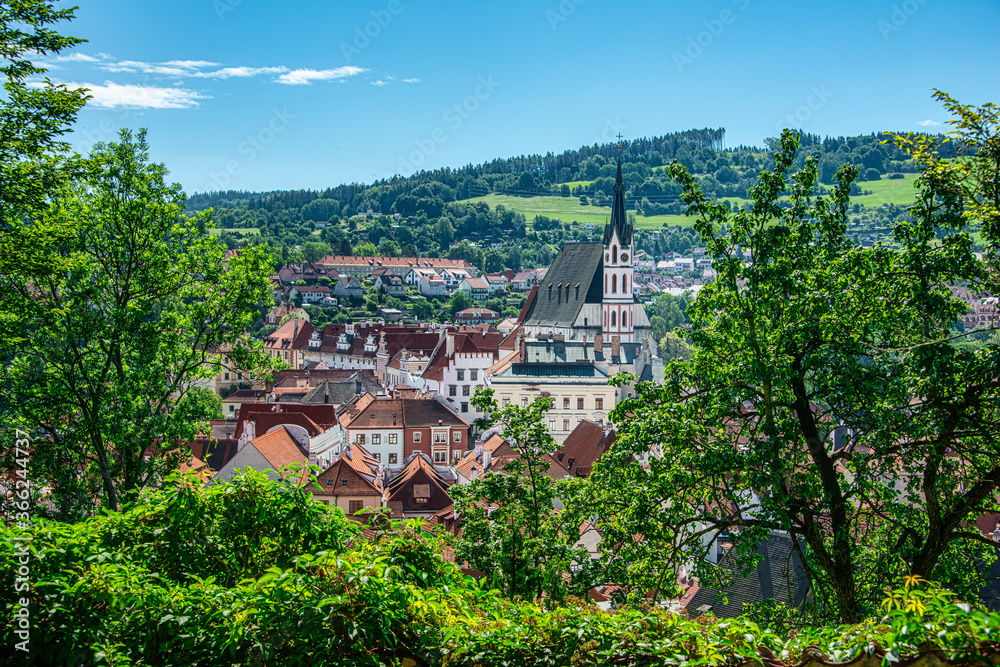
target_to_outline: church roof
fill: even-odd
[[[613,232],[616,231],[620,243],[625,246],[632,245],[633,225],[628,221],[624,200],[624,190],[621,160],[619,155],[617,167],[617,172],[612,209],[611,219],[605,229],[603,242],[605,246],[610,243]]]
[[[543,279],[536,289],[536,293],[523,320],[524,324],[540,326],[572,326],[584,304],[601,304],[603,299],[603,243],[566,243],[559,252]],[[594,326],[600,326],[600,322],[595,322]]]

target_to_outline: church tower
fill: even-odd
[[[620,150],[620,146],[611,218],[605,229],[603,244],[604,246],[602,320],[602,333],[605,339],[618,335],[621,342],[635,342],[634,314],[636,306],[633,290],[633,228],[627,217],[625,206]]]

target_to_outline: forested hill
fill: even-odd
[[[602,225],[612,193],[618,145],[611,142],[553,154],[512,157],[455,169],[440,169],[363,184],[345,184],[327,189],[262,192],[227,191],[196,194],[188,199],[189,211],[215,207],[215,220],[229,246],[265,242],[279,249],[320,242],[336,253],[347,254],[359,249],[380,254],[446,255],[455,240],[466,239],[481,246],[518,240],[518,256],[503,259],[506,266],[544,265],[563,241],[590,239],[593,225]],[[676,159],[696,175],[707,196],[741,206],[759,171],[771,167],[775,140],[768,139],[763,147],[724,147],[725,130],[705,128],[622,142],[622,154],[627,206],[637,217],[637,229],[685,226],[679,186],[666,175],[665,166]],[[801,133],[797,167],[810,155],[818,156],[820,182],[830,184],[843,164],[857,164],[861,173],[855,194],[871,193],[865,184],[893,177],[915,170],[904,154],[885,141],[891,133],[834,138]],[[855,214],[865,216],[864,206],[871,206],[871,217],[884,216],[883,200],[866,202]],[[376,214],[375,220],[350,219],[370,209]],[[408,224],[396,226],[386,217],[398,213]],[[288,250],[282,250],[282,259],[291,260]]]
[[[470,165],[457,169],[447,168],[421,172],[409,177],[398,176],[367,185],[355,183],[336,186],[323,191],[304,190],[264,192],[231,191],[200,193],[189,198],[189,207],[196,210],[228,203],[248,203],[253,199],[269,199],[282,203],[284,208],[300,207],[315,198],[333,198],[346,207],[361,212],[372,204],[385,205],[383,192],[407,193],[426,183],[442,183],[451,188],[452,199],[464,199],[481,194],[483,188],[511,189],[519,184],[522,174],[529,174],[533,179],[532,186],[588,179],[587,175],[618,156],[618,144],[609,143],[586,146],[558,154],[534,155],[495,159],[479,165]],[[654,167],[666,164],[679,155],[695,154],[705,147],[719,152],[723,148],[725,129],[706,129],[673,133],[659,137],[638,139],[624,143],[626,162]],[[363,196],[368,190],[381,189],[378,197]],[[381,210],[389,211],[384,205]]]

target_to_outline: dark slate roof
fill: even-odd
[[[758,553],[762,556],[756,567],[745,579],[735,576],[725,592],[728,601],[724,604],[718,596],[718,590],[713,588],[700,588],[688,601],[682,601],[692,619],[710,610],[717,618],[732,618],[743,615],[743,605],[770,599],[798,608],[802,608],[808,589],[808,584],[803,566],[794,551],[790,536],[773,534],[758,546]],[[720,565],[731,573],[735,572],[734,551],[730,550],[722,559]],[[704,605],[710,609],[701,609]]]
[[[561,249],[538,288],[529,310],[524,317],[524,322],[529,325],[549,326],[557,324],[567,326],[574,323],[584,303],[601,304],[603,299],[603,243],[566,243]],[[600,322],[595,322],[594,326],[600,326]],[[579,285],[579,297],[576,290]]]

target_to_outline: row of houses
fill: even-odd
[[[659,362],[649,337],[637,342],[622,342],[619,336],[597,334],[568,341],[563,334],[528,332],[515,325],[507,334],[484,325],[466,326],[381,324],[376,322],[335,324],[316,327],[306,320],[292,319],[264,339],[265,350],[297,370],[365,370],[387,391],[415,390],[435,396],[470,423],[484,416],[470,400],[478,388],[493,388],[499,403],[524,405],[538,397],[550,398],[554,404],[547,421],[551,435],[560,443],[584,419],[607,425],[609,414],[629,389],[608,385],[609,376],[629,371],[646,380],[656,376]]]

